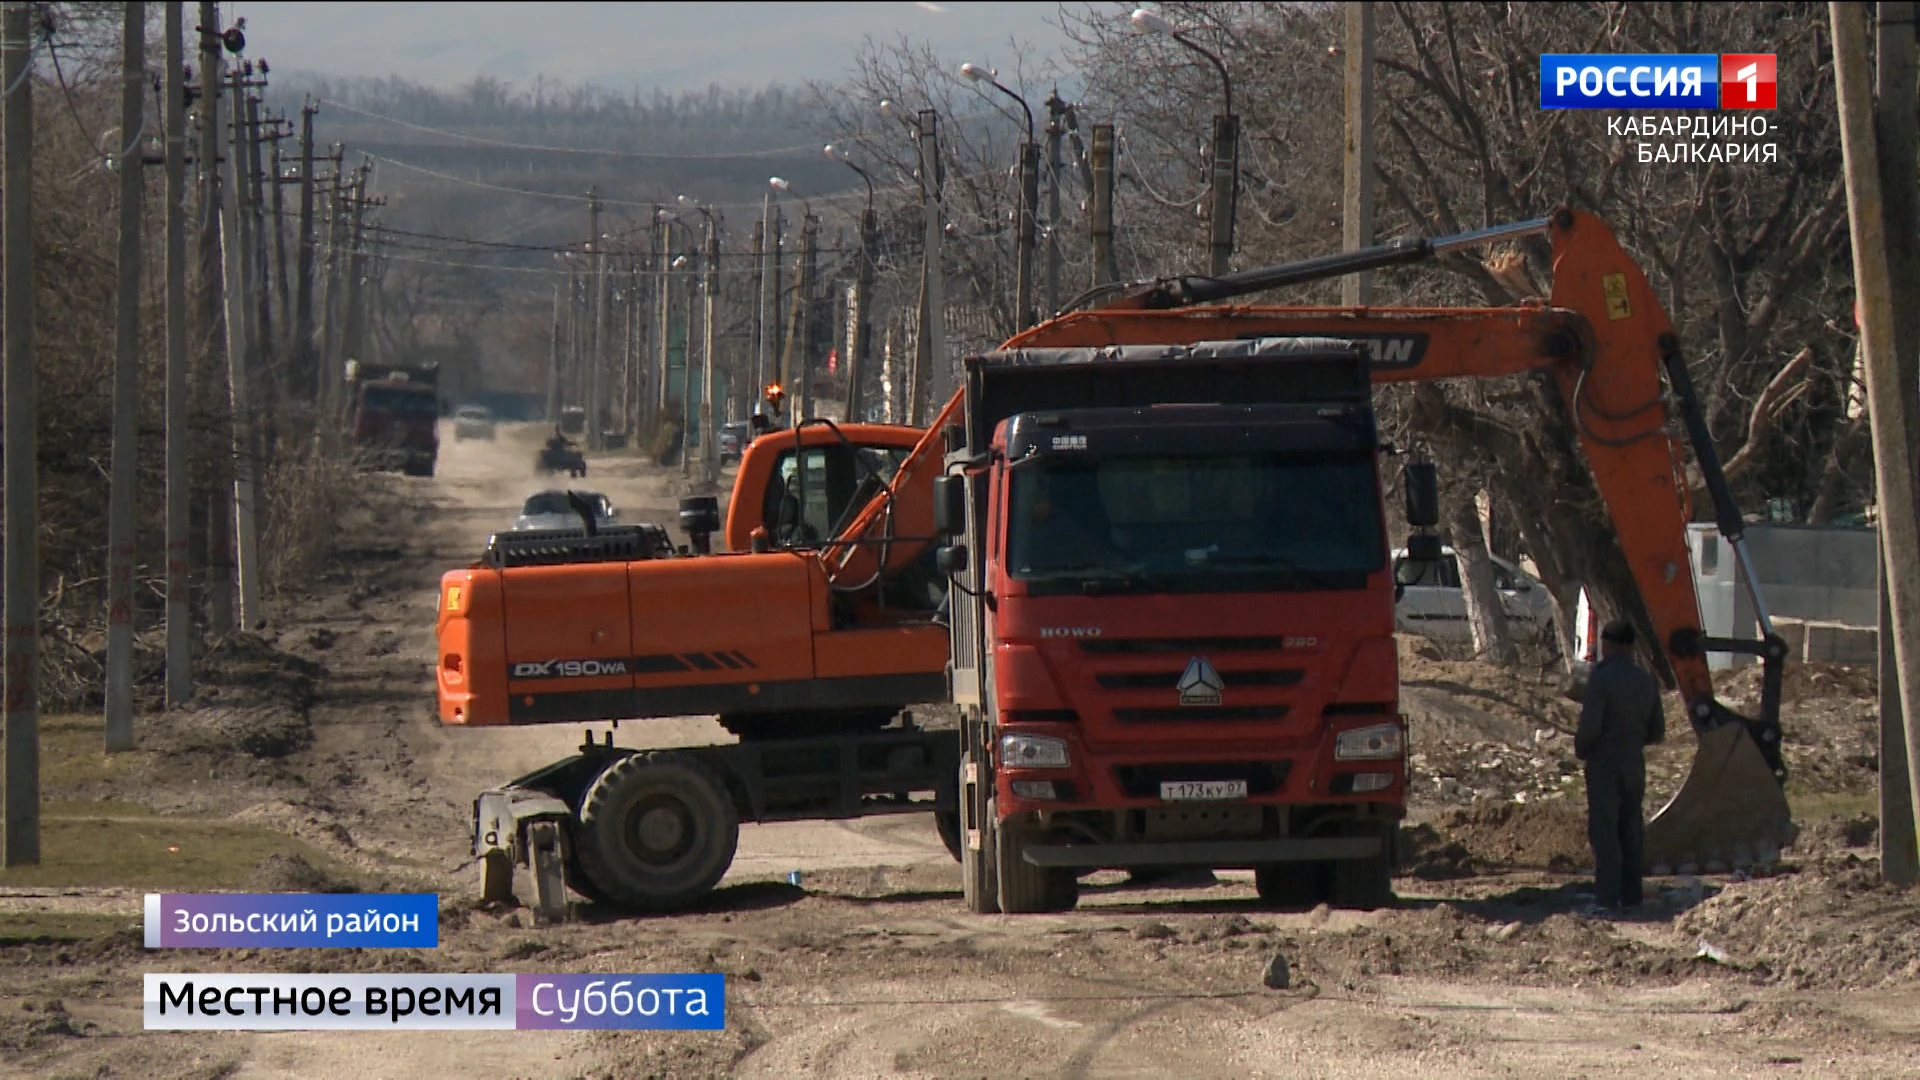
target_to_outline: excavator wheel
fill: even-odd
[[[965,864],[962,852],[964,840],[958,811],[936,811],[934,815],[936,830],[944,846],[954,860]]]
[[[1255,868],[1256,891],[1263,904],[1281,910],[1300,910],[1314,907],[1328,890],[1324,887],[1325,864],[1309,862],[1285,862],[1260,865]]]
[[[1797,834],[1781,783],[1766,763],[1759,748],[1742,723],[1728,723],[1700,735],[1699,748],[1686,780],[1665,806],[1648,822],[1645,834],[1645,863],[1650,874],[1718,872],[1772,863]]]
[[[738,810],[723,781],[696,757],[675,752],[650,752],[629,755],[605,770],[591,785],[581,806],[576,841],[580,871],[615,905],[636,910],[666,910],[688,905],[705,895],[719,882],[731,864],[738,842]]]

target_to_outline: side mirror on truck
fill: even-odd
[[[965,544],[956,544],[938,548],[935,553],[936,565],[941,573],[949,576],[959,573],[968,568],[969,552]]]
[[[1406,518],[1409,526],[1416,529],[1434,528],[1440,524],[1437,466],[1430,462],[1416,462],[1406,465],[1403,475],[1406,503]]]
[[[934,519],[936,532],[940,535],[949,537],[964,534],[966,524],[966,500],[965,477],[960,475],[946,475],[935,479]]]

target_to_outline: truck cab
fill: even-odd
[[[969,902],[978,910],[1033,911],[1072,907],[1077,874],[1094,869],[1169,866],[1254,869],[1263,898],[1370,906],[1390,895],[1389,839],[1405,805],[1405,723],[1398,710],[1393,564],[1388,555],[1367,359],[1351,343],[1318,339],[1269,339],[1178,347],[1019,350],[969,362],[965,425],[935,503],[944,530],[957,536],[938,558],[956,576],[950,649],[954,700],[964,708],[961,796]]]
[[[434,473],[439,442],[438,423],[442,410],[437,390],[437,368],[408,368],[392,365],[363,365],[353,361],[349,366],[349,383],[353,388],[350,427],[353,440],[370,466],[381,469],[398,469],[411,476],[431,477]]]

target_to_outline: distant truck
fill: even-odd
[[[437,365],[417,366],[365,364],[349,360],[346,377],[351,391],[350,431],[354,444],[373,468],[402,471],[408,476],[433,476],[438,448],[437,422],[441,412]]]

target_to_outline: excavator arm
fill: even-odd
[[[1701,747],[1688,780],[1648,826],[1648,863],[1655,870],[1768,860],[1793,837],[1780,754],[1780,681],[1785,649],[1747,565],[1762,638],[1752,642],[1704,635],[1686,539],[1690,510],[1680,448],[1669,432],[1669,401],[1678,413],[1713,501],[1718,526],[1742,564],[1748,564],[1740,513],[1728,488],[1671,324],[1643,272],[1597,216],[1566,208],[1546,219],[1435,240],[1412,240],[1217,278],[1187,278],[1151,283],[1100,309],[1064,314],[1007,341],[1005,349],[1171,344],[1265,337],[1330,337],[1366,342],[1376,383],[1499,377],[1545,369],[1557,384],[1678,688]],[[1554,275],[1549,298],[1515,307],[1440,309],[1235,306],[1218,303],[1257,291],[1427,258],[1518,236],[1549,235]],[[931,481],[941,468],[944,428],[958,419],[956,394],[900,469],[891,490],[872,501],[824,551],[830,580],[853,589],[899,561],[918,556],[932,531]],[[1705,655],[1714,650],[1758,654],[1765,664],[1760,716],[1739,716],[1716,699]]]

